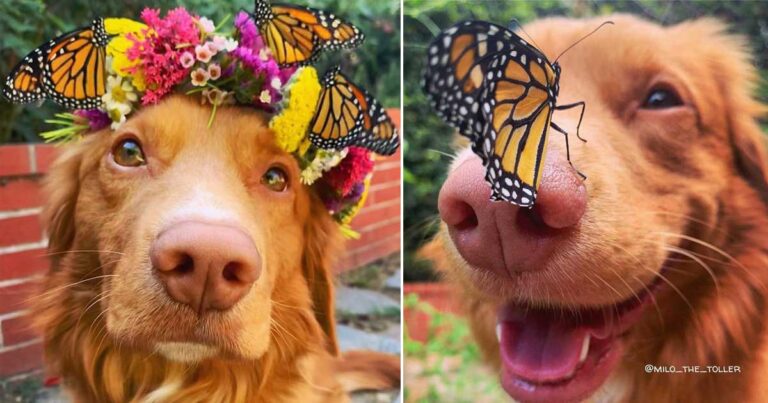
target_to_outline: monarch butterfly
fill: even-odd
[[[278,4],[270,5],[269,0],[255,0],[255,8],[252,14],[261,34],[276,60],[281,67],[293,65],[305,65],[313,62],[322,50],[334,50],[342,48],[354,48],[361,44],[365,38],[364,34],[355,26],[321,10],[284,4]]]
[[[481,157],[486,168],[486,178],[492,189],[491,200],[504,200],[523,207],[531,207],[535,202],[545,159],[548,131],[550,127],[565,135],[567,156],[570,163],[568,133],[552,121],[553,111],[582,107],[576,135],[584,114],[585,102],[556,106],[561,69],[556,59],[554,63],[550,62],[543,53],[510,30],[485,21],[465,21],[442,32],[429,46],[427,65],[424,75],[423,85],[432,105],[440,116],[471,140],[473,151]]]
[[[12,70],[3,87],[3,95],[13,103],[27,103],[48,98],[65,107],[73,109],[93,109],[102,105],[101,97],[105,91],[105,49],[109,40],[104,19],[100,18],[93,21],[90,27],[82,28],[66,33],[48,42],[31,52]]]
[[[310,126],[310,141],[320,148],[340,149],[352,145],[360,146],[382,155],[392,155],[399,145],[399,139],[393,123],[377,100],[368,93],[350,81],[337,66],[326,72],[322,79],[323,88],[319,97],[317,108]]]

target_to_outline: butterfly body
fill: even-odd
[[[364,40],[365,36],[357,27],[344,21],[332,14],[316,9],[285,4],[272,4],[267,0],[256,0],[254,11],[252,15],[259,28],[260,33],[271,50],[274,57],[281,66],[306,65],[315,61],[322,51],[327,50],[349,49],[359,46]]]
[[[3,87],[3,95],[14,103],[28,103],[47,98],[65,107],[73,109],[96,109],[102,104],[101,97],[105,92],[106,72],[105,74],[106,48],[110,38],[106,31],[104,18],[94,19],[91,26],[71,31],[49,41],[29,54],[12,70]]]
[[[551,121],[554,110],[584,105],[578,104],[558,106],[560,66],[549,61],[544,54],[511,31],[498,25],[482,21],[467,21],[456,25],[442,32],[430,45],[423,85],[432,105],[439,115],[471,140],[473,151],[481,157],[486,168],[486,179],[492,187],[491,200],[504,200],[523,207],[531,207],[535,202],[545,159],[549,128],[565,133]]]
[[[349,80],[341,71],[338,66],[327,71],[321,80],[322,87],[315,115],[310,125],[309,137],[311,142],[320,148],[329,149],[340,149],[350,146],[360,146],[382,155],[392,155],[399,145],[399,139],[393,123],[379,102],[366,91]]]

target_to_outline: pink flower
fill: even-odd
[[[208,71],[202,68],[197,68],[190,74],[191,80],[192,85],[200,87],[206,85],[210,77]]]
[[[195,57],[189,52],[184,52],[180,58],[180,61],[181,65],[185,68],[190,68],[194,65],[195,61]]]
[[[365,148],[350,146],[348,150],[347,156],[335,167],[323,175],[323,180],[343,197],[347,196],[353,188],[355,184],[363,181],[368,174],[372,171],[374,164],[369,151]]]
[[[221,68],[219,64],[213,63],[208,66],[208,73],[211,80],[216,80],[220,78],[221,76]]]
[[[215,30],[215,26],[212,20],[209,19],[205,17],[203,17],[198,20],[199,25],[201,29],[204,33],[211,33]]]
[[[195,48],[196,59],[204,63],[208,63],[216,52],[211,49],[211,47],[207,45],[197,45]]]
[[[144,74],[147,90],[142,98],[142,103],[145,105],[157,102],[177,85],[188,78],[189,68],[183,66],[180,59],[187,51],[179,47],[183,45],[188,46],[193,46],[200,43],[200,33],[195,19],[184,8],[177,8],[168,12],[164,18],[160,18],[160,11],[155,9],[145,8],[141,14],[141,18],[149,27],[142,32],[141,39],[129,33],[127,37],[133,44],[126,52],[130,61],[138,60],[139,64],[131,68],[128,72],[133,73],[140,71]]]

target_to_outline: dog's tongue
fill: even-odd
[[[588,348],[591,335],[595,330],[581,324],[566,320],[558,313],[546,311],[524,311],[507,307],[499,314],[501,356],[505,369],[517,377],[538,383],[551,382],[568,378],[573,374],[579,364],[581,355],[587,353],[581,350]]]

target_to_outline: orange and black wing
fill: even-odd
[[[105,92],[106,75],[105,71],[106,63],[106,46],[109,39],[105,31],[103,19],[96,19],[90,27],[73,31],[63,35],[49,42],[43,49],[42,82],[47,96],[65,107],[75,109],[95,109],[102,105],[101,97]]]
[[[322,80],[323,89],[321,92],[315,114],[310,125],[310,139],[315,146],[326,149],[340,149],[350,146],[358,146],[367,148],[374,152],[385,155],[392,155],[399,145],[399,138],[393,123],[377,100],[364,90],[353,83],[337,67],[327,71]]]
[[[102,105],[101,97],[105,92],[105,64],[106,60],[105,48],[109,39],[105,31],[103,19],[93,20],[92,26],[66,33],[48,42],[31,52],[14,69],[8,77],[3,88],[3,95],[14,103],[26,103],[48,98],[65,107],[72,109],[95,109]]]
[[[482,21],[466,21],[458,24],[442,32],[429,46],[423,86],[433,106],[441,117],[470,139],[473,151],[481,157],[486,168],[486,178],[492,188],[492,199],[508,201],[521,206],[530,206],[534,203],[542,169],[548,131],[556,95],[553,90],[557,82],[557,76],[552,66],[540,51],[527,43],[513,32],[501,26]]]
[[[355,48],[364,41],[364,34],[355,26],[321,10],[284,4],[276,4],[272,5],[266,0],[256,0],[253,16],[267,45],[271,49],[273,56],[281,66],[300,65],[308,64],[316,60],[322,50],[334,50],[344,48]]]
[[[41,49],[37,49],[28,55],[14,68],[6,79],[2,90],[3,96],[11,102],[16,103],[30,103],[40,100],[44,98],[41,81],[41,70],[40,65],[43,58]]]

